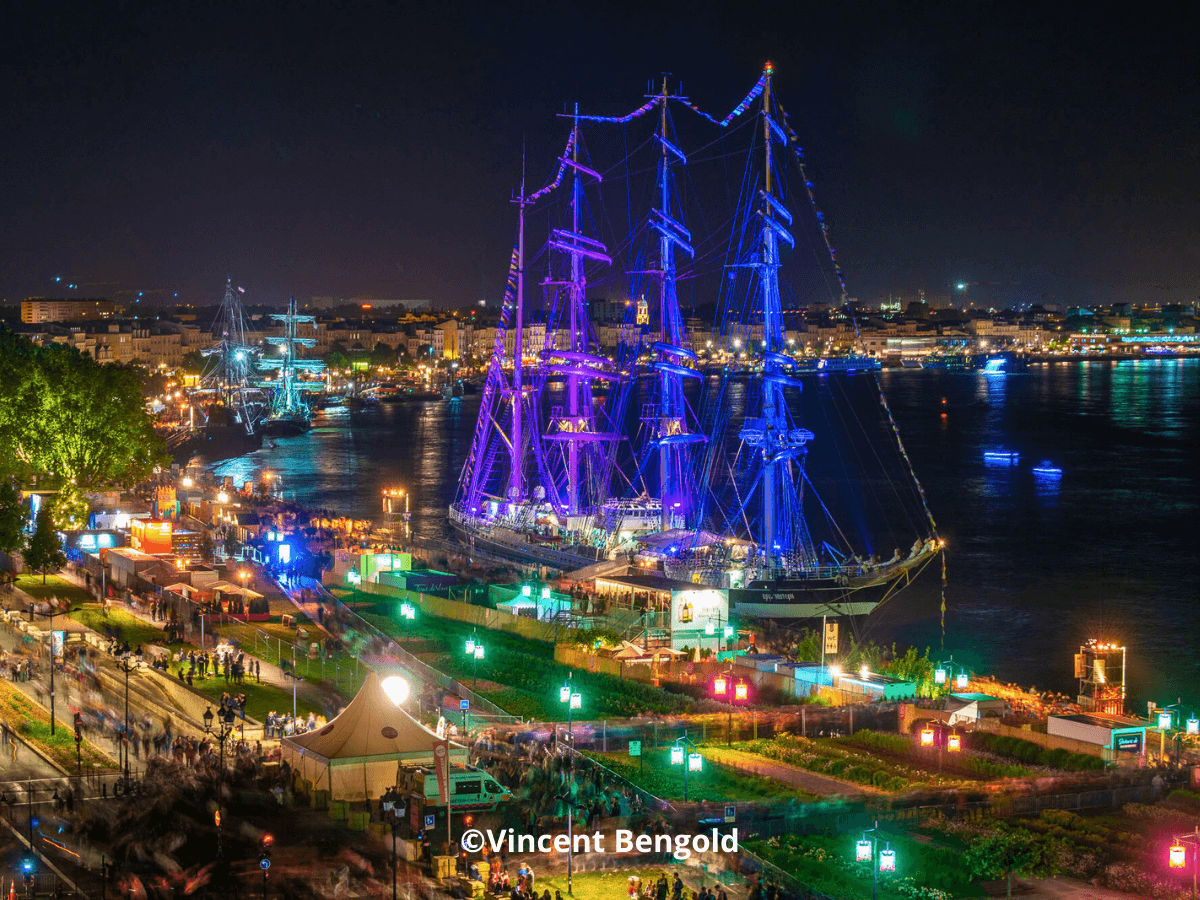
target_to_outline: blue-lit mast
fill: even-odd
[[[740,433],[741,440],[761,453],[760,491],[761,503],[761,530],[756,540],[765,569],[784,569],[813,564],[811,544],[790,465],[794,461],[801,465],[813,432],[793,426],[784,394],[784,388],[801,389],[801,381],[783,372],[795,363],[786,353],[779,279],[780,241],[794,247],[794,239],[788,230],[793,218],[778,193],[772,166],[772,151],[775,140],[787,146],[787,133],[771,112],[772,64],[765,66],[762,109],[763,127],[764,177],[756,215],[762,220],[758,233],[757,259],[750,266],[757,271],[763,333],[763,368],[759,391],[760,417],[746,419]]]
[[[673,519],[691,506],[686,447],[705,438],[689,430],[683,388],[684,378],[700,378],[700,373],[683,363],[696,360],[695,353],[684,346],[685,334],[677,294],[677,272],[674,253],[677,247],[690,258],[694,256],[690,233],[684,225],[681,214],[677,217],[672,214],[672,164],[687,165],[683,151],[668,138],[668,102],[672,97],[664,74],[660,96],[660,121],[657,136],[661,151],[658,168],[659,205],[651,210],[651,226],[659,235],[660,286],[658,341],[652,346],[657,358],[653,365],[658,374],[659,388],[658,419],[654,438],[657,444],[659,467],[659,492],[662,506],[661,525],[664,530],[678,524]]]

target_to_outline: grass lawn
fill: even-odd
[[[17,587],[39,600],[45,600],[55,597],[68,600],[73,607],[93,600],[86,590],[56,575],[47,575],[43,586],[43,576],[34,574],[24,574],[17,577],[16,583]]]
[[[202,679],[194,679],[192,688],[213,699],[214,713],[223,693],[227,692],[231,694],[245,693],[247,698],[246,712],[248,716],[262,722],[270,710],[281,714],[290,713],[292,709],[292,691],[275,685],[255,683],[249,678],[240,685],[231,682],[227,684],[223,677]],[[300,715],[306,715],[311,711],[322,715],[322,710],[305,699],[303,695],[298,694],[296,707]],[[172,669],[170,673],[172,678],[177,678],[177,669]]]
[[[665,874],[669,884],[673,877],[674,867],[663,866],[655,868],[638,868],[574,874],[572,880],[573,893],[570,900],[623,900],[627,895],[628,878],[632,875],[639,875],[643,884],[656,882],[660,874]],[[553,897],[557,888],[564,898],[568,898],[566,874],[541,876],[535,867],[534,872],[534,885],[540,897],[541,892],[548,889]],[[510,866],[510,873],[516,870]],[[680,877],[688,873],[684,870]]]
[[[741,773],[729,768],[715,764],[706,759],[702,772],[687,772],[688,801],[753,801],[797,799],[806,801],[818,799],[813,795],[785,787],[770,779]],[[587,753],[588,756],[650,793],[667,800],[682,800],[684,773],[681,765],[670,765],[670,749],[643,749],[643,764],[626,753]]]
[[[285,659],[289,667],[293,658],[292,648],[296,639],[295,628],[285,628],[281,623],[223,623],[217,626],[217,632],[221,637],[235,640],[245,652],[271,664],[278,665]],[[311,660],[297,648],[295,656],[298,672],[308,681],[325,685],[347,701],[355,695],[365,679],[368,669],[360,663],[356,668],[354,660],[344,653],[336,659],[327,660],[323,668],[320,660]],[[319,640],[321,632],[309,625],[306,648],[311,641]]]
[[[812,888],[839,900],[856,900],[871,896],[873,872],[870,863],[855,863],[855,845],[860,836],[856,832],[837,835],[787,835],[780,838],[743,841],[744,846]],[[941,889],[953,897],[978,897],[981,893],[980,885],[972,880],[962,864],[962,847],[918,842],[900,832],[881,831],[879,848],[890,846],[896,853],[896,872],[879,874],[878,896],[884,900],[900,900],[911,896],[912,885]]]
[[[577,721],[645,714],[671,714],[689,711],[694,706],[690,698],[642,683],[569,667],[555,661],[552,645],[499,631],[481,629],[477,631],[471,625],[418,613],[416,621],[405,620],[399,613],[400,601],[357,592],[345,598],[347,603],[358,608],[360,615],[402,645],[419,642],[423,655],[436,648],[425,661],[468,686],[474,675],[473,665],[464,652],[465,641],[474,634],[485,644],[486,658],[478,663],[478,677],[502,687],[480,692],[508,712],[546,722],[567,721],[566,709],[559,699],[559,690],[572,672],[575,689],[582,695],[583,708],[573,716]]]
[[[163,630],[147,623],[122,609],[113,605],[106,616],[100,603],[87,603],[69,614],[70,618],[103,635],[115,631],[121,641],[127,641],[133,649],[140,645],[155,644],[164,645],[164,634]]]
[[[52,759],[69,772],[76,772],[76,750],[73,729],[59,721],[54,736],[50,735],[50,717],[48,711],[31,700],[6,681],[0,681],[0,717],[27,742]],[[94,764],[109,768],[115,766],[115,761],[85,738],[80,747],[81,760],[90,772]]]

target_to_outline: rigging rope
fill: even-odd
[[[808,177],[805,159],[798,135],[790,125],[783,107],[779,105],[784,128],[787,132],[811,208],[817,221],[821,237],[828,252],[840,290],[840,298],[854,327],[856,339],[861,347],[865,346],[858,320],[852,311],[844,274],[837,257],[837,253],[832,244],[827,223],[817,203],[814,184]],[[940,541],[937,524],[927,500],[925,492],[906,449],[898,427],[879,381],[872,371],[871,377],[876,388],[879,401],[893,434],[898,449],[907,466],[913,482],[916,487],[923,510],[931,528],[931,537],[936,541]],[[941,552],[942,560],[942,573],[940,602],[941,638],[944,647],[947,576],[944,547]]]

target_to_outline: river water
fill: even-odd
[[[872,639],[942,648],[956,660],[1026,684],[1071,691],[1072,654],[1088,636],[1123,642],[1129,649],[1129,693],[1140,709],[1147,698],[1200,704],[1200,452],[1200,360],[1065,362],[1032,366],[1029,372],[993,378],[973,373],[891,370],[879,376],[935,519],[949,546],[946,630],[943,646],[938,613],[938,580],[934,571],[872,616],[865,630]],[[216,472],[250,479],[265,467],[283,477],[289,496],[307,505],[370,518],[378,515],[382,487],[402,485],[414,494],[413,525],[418,534],[440,534],[479,411],[477,397],[460,401],[387,405],[359,412],[327,410],[309,435],[276,441],[276,447],[218,465]],[[842,459],[821,455],[822,439],[838,422],[827,416],[817,433],[809,469],[818,485],[823,470],[831,474]],[[1018,466],[987,465],[982,453],[1000,448],[1022,453]],[[1038,478],[1031,468],[1044,459],[1063,469],[1062,479]],[[869,381],[856,376],[860,397],[849,402],[867,403]],[[890,556],[892,546],[880,540],[880,556]]]

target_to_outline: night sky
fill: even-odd
[[[1092,5],[987,3],[849,4],[572,4],[176,3],[9,4],[0,38],[0,296],[58,295],[54,275],[79,283],[81,295],[217,300],[227,272],[259,303],[313,295],[418,297],[461,305],[502,292],[524,139],[532,173],[548,172],[566,129],[555,115],[576,98],[590,111],[618,114],[639,105],[648,78],[669,70],[704,107],[723,114],[744,95],[769,57],[777,64],[776,87],[802,140],[853,294],[869,300],[892,291],[943,293],[964,280],[978,300],[1068,303],[1197,298],[1200,257],[1200,65],[1185,21],[1144,7],[1112,18]]]

